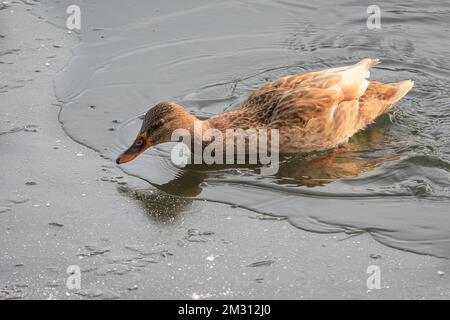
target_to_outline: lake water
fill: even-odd
[[[60,117],[66,131],[73,139],[98,151],[101,156],[114,160],[134,139],[141,124],[141,116],[152,106],[161,101],[174,100],[199,116],[206,117],[234,109],[255,89],[269,81],[290,74],[352,64],[366,57],[382,59],[370,74],[372,79],[388,82],[410,79],[415,81],[414,89],[399,103],[393,114],[380,117],[374,125],[353,137],[346,148],[335,152],[331,158],[329,153],[283,157],[277,175],[260,176],[256,168],[219,166],[176,168],[170,161],[167,145],[150,150],[133,162],[121,166],[127,173],[142,178],[158,189],[176,196],[210,200],[247,208],[263,214],[287,217],[290,223],[299,228],[316,232],[368,232],[377,240],[394,248],[450,258],[450,33],[450,3],[443,1],[376,2],[381,10],[381,30],[369,30],[366,25],[368,1],[278,1],[133,1],[133,6],[125,1],[99,1],[65,1],[55,4],[62,8],[70,4],[79,4],[82,13],[81,42],[73,51],[73,57],[65,70],[56,79],[55,86],[58,98],[64,103]],[[54,16],[53,23],[63,26],[65,16]]]

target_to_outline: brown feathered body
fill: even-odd
[[[304,153],[329,149],[344,143],[358,131],[363,129],[373,122],[379,116],[391,110],[394,104],[402,98],[413,86],[413,82],[408,80],[387,84],[368,80],[369,70],[374,64],[378,63],[378,59],[365,59],[360,62],[351,66],[283,77],[265,85],[252,93],[243,103],[238,110],[215,116],[207,120],[208,128],[216,128],[223,132],[227,129],[279,129],[279,152],[284,153]]]

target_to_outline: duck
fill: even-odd
[[[278,130],[278,151],[282,154],[304,154],[332,149],[344,144],[357,132],[365,129],[381,115],[390,112],[396,103],[410,91],[414,84],[413,80],[404,80],[393,83],[384,83],[369,80],[371,67],[379,63],[379,59],[366,58],[353,65],[285,76],[268,83],[252,92],[236,110],[217,115],[201,120],[180,105],[174,102],[161,102],[147,111],[143,119],[142,125],[134,142],[115,160],[118,165],[133,160],[147,149],[166,142],[171,142],[174,131],[181,128],[186,130],[194,135],[195,123],[201,123],[202,133],[209,129],[214,129],[225,134],[227,129],[258,130]],[[206,146],[209,142],[204,139],[201,146]]]

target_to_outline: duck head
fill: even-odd
[[[175,103],[169,102],[163,102],[149,109],[145,116],[140,130],[133,144],[116,159],[116,163],[120,164],[128,162],[134,159],[150,147],[163,143],[172,141],[172,133],[177,129],[185,129],[189,131],[193,131],[195,121],[198,120],[195,116],[191,114],[183,107]]]

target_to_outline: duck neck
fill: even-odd
[[[218,134],[218,130],[222,135],[222,139],[225,139],[225,131],[229,128],[230,122],[228,112],[205,120],[201,120],[192,114],[188,117],[186,117],[182,127],[189,132],[190,140],[184,140],[182,141],[192,149],[190,150],[194,150],[194,147],[197,151],[201,151],[199,149],[204,149],[212,141],[211,139],[215,140],[215,136]]]
[[[209,143],[216,140],[216,136],[220,133],[222,135],[222,139],[225,143],[227,129],[235,129],[244,124],[240,120],[241,115],[239,111],[234,111],[214,116],[205,120],[201,120],[190,113],[189,123],[185,123],[183,127],[188,130],[191,138],[191,142],[185,141],[186,145],[190,145],[191,149],[197,144],[196,150],[200,150],[200,144],[203,150]]]

